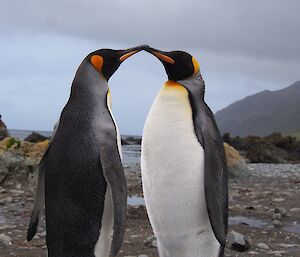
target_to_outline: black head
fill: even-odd
[[[158,58],[162,63],[164,66],[169,79],[170,80],[178,81],[179,80],[185,79],[191,76],[199,71],[199,65],[196,59],[189,54],[185,52],[181,51],[172,51],[168,52],[162,51],[152,48],[148,46],[144,46],[143,49],[144,50],[152,54]]]
[[[121,63],[129,57],[140,51],[145,47],[149,47],[147,46],[144,45],[140,46],[123,50],[103,49],[98,50],[91,53],[87,56],[88,61],[94,66],[96,70],[102,74],[106,78],[107,82],[109,79],[114,73],[117,70]]]

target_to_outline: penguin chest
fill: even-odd
[[[204,189],[204,151],[197,139],[194,129],[192,117],[192,113],[187,90],[182,86],[165,86],[158,95],[150,111],[145,124],[142,146],[142,174],[144,194],[147,207],[151,223],[157,236],[162,238],[169,235],[170,233],[185,236],[184,233],[194,234],[202,229],[206,230],[210,226],[207,213]]]

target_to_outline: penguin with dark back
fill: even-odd
[[[121,163],[120,138],[110,107],[110,97],[108,81],[124,60],[141,50],[141,46],[129,49],[121,50],[103,49],[90,53],[83,61],[79,67],[73,80],[70,97],[61,114],[59,122],[53,137],[39,165],[39,174],[36,197],[27,236],[29,242],[36,233],[39,221],[43,211],[44,201],[46,216],[46,240],[48,251],[48,257],[103,257],[114,256],[118,253],[123,240],[127,201],[127,190],[125,177]]]
[[[204,100],[205,85],[200,72],[200,68],[196,59],[186,52],[178,51],[165,52],[145,46],[145,50],[158,58],[164,66],[169,79],[160,91],[153,104],[146,120],[143,135],[141,164],[144,196],[150,221],[158,241],[158,248],[161,257],[212,257],[223,257],[226,240],[228,212],[228,181],[227,168],[222,139],[212,112]]]

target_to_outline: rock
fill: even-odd
[[[153,235],[149,237],[144,241],[144,244],[145,246],[157,248],[157,240],[155,236],[156,235]]]
[[[248,254],[254,255],[258,255],[259,253],[255,251],[249,251]]]
[[[287,248],[300,247],[300,245],[298,244],[286,244],[282,243],[278,245],[282,247],[284,248]]]
[[[228,235],[228,247],[234,250],[241,252],[245,251],[250,248],[250,244],[248,240],[241,234],[237,232],[233,231],[231,231]]]
[[[22,190],[20,190],[10,189],[12,190],[8,190],[13,194],[18,195],[24,194],[26,192]]]
[[[273,198],[272,201],[275,202],[281,202],[286,200],[283,198]]]
[[[7,197],[5,198],[0,200],[0,204],[4,204],[11,203],[13,202],[13,198],[11,197]]]
[[[226,143],[224,143],[224,147],[226,156],[227,164],[229,175],[231,177],[236,177],[245,176],[249,175],[247,166],[246,162],[241,156],[238,151],[228,144]]]
[[[275,207],[274,213],[280,213],[282,217],[286,217],[287,215],[287,210],[285,208],[281,207],[277,207],[276,209]]]
[[[35,143],[38,142],[44,141],[49,139],[49,138],[35,132],[33,132],[25,138],[24,141],[31,142]]]
[[[8,236],[4,234],[0,234],[0,243],[5,244],[3,245],[8,246],[12,244],[11,242],[11,238]]]
[[[124,145],[141,145],[142,138],[140,137],[126,136],[128,137],[122,137],[121,140],[121,144]]]
[[[3,122],[1,118],[2,117],[0,114],[0,140],[4,140],[3,139],[10,136],[6,126],[4,122]]]
[[[36,234],[37,235],[41,238],[46,237],[46,231],[41,232]]]
[[[282,149],[277,147],[270,143],[258,140],[248,144],[245,150],[247,151],[246,157],[252,162],[255,163],[285,163],[290,158],[288,152]]]
[[[276,250],[278,251],[271,251],[267,253],[270,254],[271,254],[275,256],[282,256],[280,255],[285,254],[288,252],[286,251],[282,251]]]
[[[292,208],[291,207],[290,212],[295,213],[300,213],[300,208]]]
[[[147,255],[138,255],[138,257],[150,257]]]
[[[282,226],[282,223],[278,220],[274,220],[273,219],[272,224],[275,228],[278,228]]]
[[[282,216],[280,213],[273,213],[272,218],[274,220],[281,220]]]
[[[270,248],[267,244],[263,243],[258,243],[257,246],[258,248],[266,250],[269,250]]]

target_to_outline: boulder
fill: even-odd
[[[228,234],[228,247],[236,251],[243,252],[249,249],[250,249],[250,244],[246,237],[238,232],[232,231]]]
[[[42,135],[38,133],[34,132],[33,132],[25,138],[24,141],[31,142],[39,142],[44,141],[49,139],[49,138]]]
[[[249,175],[248,170],[248,168],[246,162],[242,157],[239,152],[227,143],[224,143],[224,147],[226,156],[227,164],[228,169],[229,177],[234,177],[245,176]]]
[[[1,114],[0,117],[0,140],[5,139],[3,138],[9,137],[9,133],[5,124],[1,119]]]
[[[251,162],[256,163],[285,163],[290,160],[290,158],[288,152],[269,143],[261,142],[257,142],[250,145],[248,147],[246,156]]]

